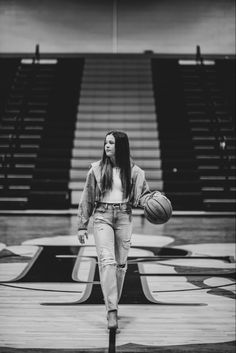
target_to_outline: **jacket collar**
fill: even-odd
[[[97,184],[100,190],[101,190],[101,169],[100,162],[102,161],[98,160],[100,161],[93,162],[91,165],[92,169],[94,173]]]

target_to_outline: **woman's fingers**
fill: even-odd
[[[79,232],[78,237],[80,243],[83,244],[85,243],[85,239],[88,239],[88,235],[87,232],[85,232],[81,234]]]

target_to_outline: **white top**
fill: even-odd
[[[113,169],[113,182],[112,189],[107,191],[101,201],[101,202],[112,203],[120,203],[125,202],[127,201],[123,199],[123,191],[122,184],[120,176],[120,169],[115,167]]]

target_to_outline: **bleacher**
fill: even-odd
[[[9,94],[5,99],[2,110],[0,131],[1,141],[0,147],[1,151],[1,175],[0,184],[1,190],[0,209],[42,209],[46,208],[61,209],[70,207],[70,195],[68,188],[73,137],[83,63],[83,59],[72,59],[68,61],[63,59],[43,60],[36,62],[32,60],[20,60],[17,66],[12,69],[14,73]]]
[[[232,96],[234,91],[233,87],[234,73],[232,69],[232,62],[223,60],[213,61],[208,61],[204,64],[200,64],[195,61],[183,60],[171,60],[153,59],[152,63],[157,116],[159,127],[164,184],[164,189],[166,193],[174,203],[177,209],[190,210],[201,209],[205,211],[229,211],[235,209],[235,141],[234,108]],[[232,91],[227,88],[227,78]],[[221,73],[225,70],[226,74]]]
[[[163,192],[171,199],[174,210],[189,211],[235,211],[235,154],[234,97],[235,91],[234,60],[224,58],[210,61],[182,60],[175,58],[159,58],[154,55],[108,55],[104,54],[63,58],[57,57],[52,59],[32,58],[0,59],[0,71],[5,79],[0,82],[0,148],[1,162],[0,185],[0,210],[45,209],[69,209],[77,207],[89,165],[93,161],[100,159],[103,146],[103,139],[106,132],[112,129],[119,129],[127,132],[130,139],[132,157],[146,172],[147,179],[152,190],[158,189]]]

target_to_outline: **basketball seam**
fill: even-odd
[[[165,214],[167,219],[168,219],[168,215],[166,211],[165,210],[165,209],[162,205],[158,200],[157,200],[154,201],[156,202],[160,205],[163,210]]]

